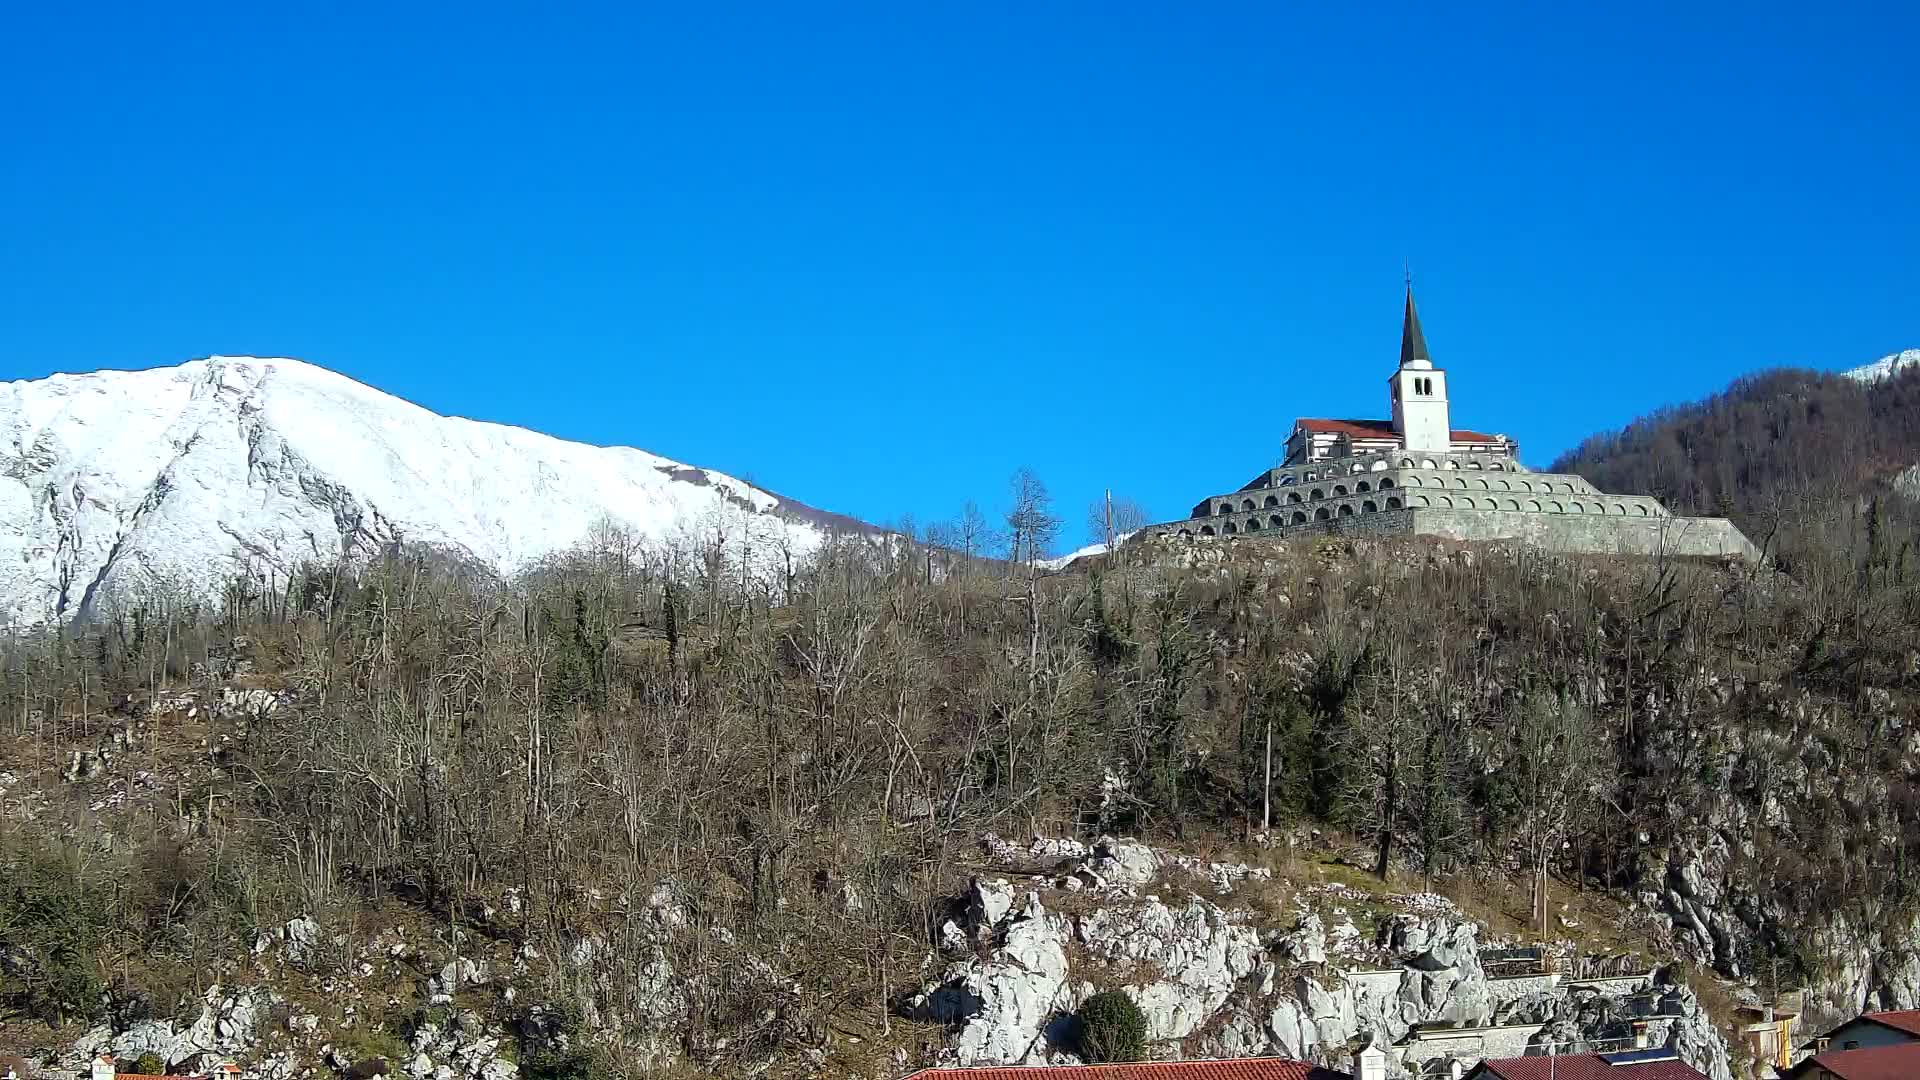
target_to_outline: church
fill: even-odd
[[[1447,372],[1432,362],[1409,283],[1406,296],[1398,365],[1388,377],[1389,419],[1300,418],[1295,422],[1279,465],[1263,471],[1237,489],[1200,500],[1186,520],[1147,527],[1141,534],[1200,538],[1334,534],[1427,535],[1460,540],[1508,540],[1565,552],[1758,558],[1759,553],[1741,532],[1726,519],[1677,517],[1653,497],[1603,493],[1579,475],[1533,472],[1520,462],[1518,443],[1507,436],[1452,427]]]

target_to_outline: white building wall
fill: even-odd
[[[1445,372],[1439,369],[1407,367],[1397,370],[1393,377],[1394,426],[1402,436],[1404,448],[1410,451],[1448,452],[1453,449]]]

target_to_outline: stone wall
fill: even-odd
[[[1412,532],[1412,512],[1402,507],[1387,510],[1361,511],[1351,507],[1345,515],[1297,524],[1266,527],[1257,532],[1250,531],[1228,534],[1227,538],[1281,538],[1322,535],[1394,535]],[[1196,519],[1148,527],[1138,535],[1159,535],[1184,534],[1202,539],[1213,538],[1226,519]],[[1316,508],[1339,514],[1337,504],[1316,504]],[[1378,505],[1378,496],[1367,499]],[[1363,503],[1358,497],[1346,502]]]
[[[1586,979],[1567,979],[1565,985],[1570,989],[1588,989],[1609,996],[1621,996],[1646,990],[1653,985],[1654,972],[1648,971],[1642,973]]]
[[[1243,514],[1336,505],[1349,496],[1392,495],[1405,497],[1408,505],[1471,508],[1528,510],[1532,512],[1610,514],[1622,516],[1666,516],[1668,511],[1652,497],[1604,494],[1577,476],[1561,474],[1514,473],[1505,475],[1394,468],[1370,474],[1341,475],[1273,488],[1252,488],[1213,497],[1194,507],[1194,521],[1212,517],[1230,519]]]
[[[1489,977],[1488,982],[1489,995],[1496,1011],[1515,1002],[1553,992],[1560,984],[1560,975],[1553,973],[1506,977]]]
[[[1291,539],[1296,537],[1422,535],[1465,541],[1512,541],[1556,552],[1651,556],[1736,557],[1757,561],[1760,553],[1732,523],[1720,518],[1651,517],[1412,506],[1366,511],[1345,510],[1345,516],[1237,532],[1230,536],[1216,537],[1216,531],[1235,519],[1201,518],[1148,527],[1138,535],[1184,535],[1200,539]],[[1377,493],[1312,504],[1314,510],[1341,514],[1343,508],[1365,500],[1377,506],[1383,495]],[[1293,507],[1288,507],[1286,521],[1292,521]],[[1406,492],[1393,490],[1395,502]],[[1269,522],[1275,512],[1266,510]]]
[[[1216,495],[1195,505],[1188,520],[1149,527],[1147,534],[1189,534],[1195,537],[1355,532],[1375,534],[1406,530],[1392,517],[1366,525],[1342,519],[1391,514],[1402,509],[1464,510],[1521,514],[1666,519],[1672,515],[1655,498],[1602,493],[1579,475],[1530,472],[1516,461],[1457,454],[1394,453],[1344,458],[1265,470],[1238,491]],[[1534,529],[1539,536],[1590,535],[1609,531],[1602,525],[1596,530]],[[1569,550],[1589,550],[1584,540],[1575,540]]]
[[[1444,1069],[1434,1068],[1433,1064],[1459,1060],[1468,1068],[1484,1059],[1519,1057],[1538,1051],[1535,1041],[1549,1026],[1543,1023],[1527,1023],[1425,1032],[1414,1035],[1400,1048],[1402,1069],[1414,1076],[1448,1076]]]
[[[1733,556],[1758,560],[1759,552],[1731,522],[1718,518],[1635,518],[1589,515],[1540,515],[1521,513],[1416,508],[1411,511],[1411,533],[1471,541],[1511,540],[1548,550],[1575,553],[1690,556]]]

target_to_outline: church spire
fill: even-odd
[[[1404,368],[1412,366],[1431,368],[1432,364],[1415,305],[1410,277],[1407,286],[1400,359],[1400,366]]]

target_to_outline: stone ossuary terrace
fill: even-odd
[[[1206,537],[1347,533],[1436,535],[1461,540],[1515,540],[1550,549],[1575,552],[1758,557],[1753,545],[1726,519],[1676,517],[1652,497],[1606,494],[1578,475],[1535,473],[1518,462],[1518,445],[1508,437],[1451,428],[1445,372],[1432,364],[1409,286],[1406,300],[1399,367],[1390,376],[1391,420],[1299,419],[1287,443],[1283,465],[1264,471],[1238,490],[1201,501],[1186,520],[1147,527],[1142,534]]]

